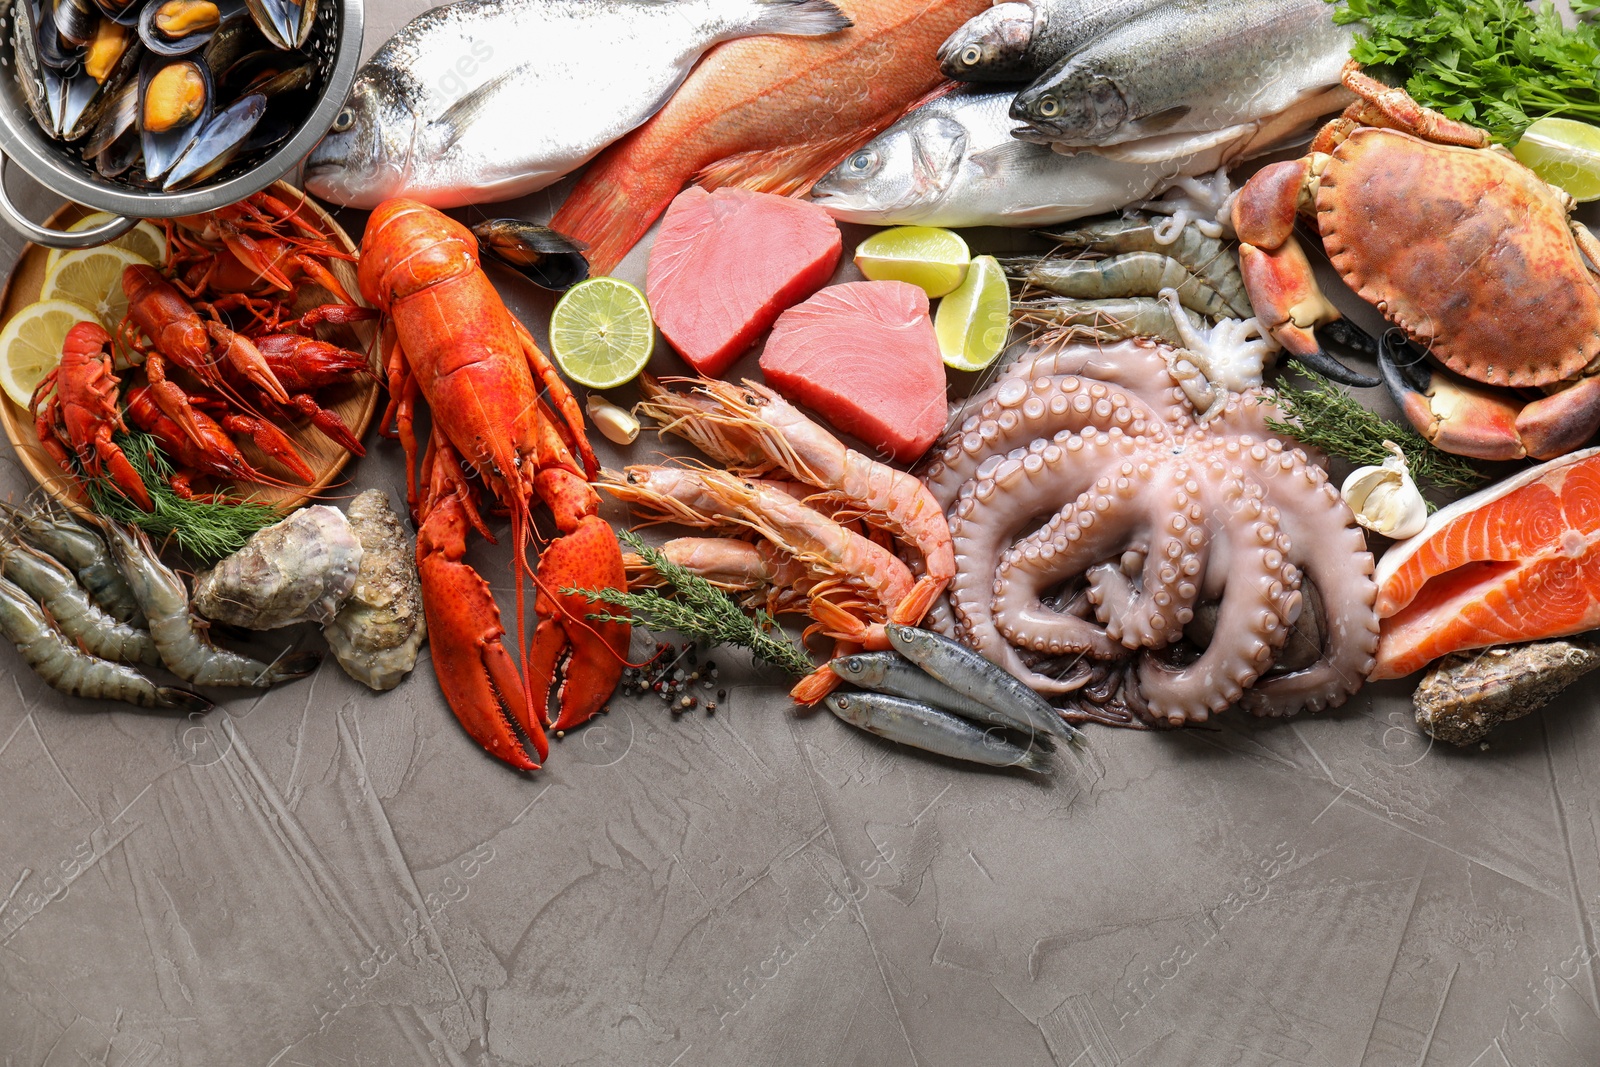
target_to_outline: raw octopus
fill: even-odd
[[[1046,694],[1078,693],[1065,712],[1071,720],[1175,726],[1204,720],[1238,702],[1257,715],[1282,716],[1341,704],[1373,669],[1378,633],[1372,559],[1350,512],[1316,461],[1266,425],[1275,409],[1259,388],[1232,395],[1213,417],[1202,423],[1169,369],[1184,353],[1144,339],[1105,346],[1072,345],[1026,356],[968,404],[970,412],[926,472],[927,486],[948,510],[959,572],[949,587],[954,635]]]

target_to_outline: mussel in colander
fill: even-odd
[[[62,40],[71,46],[78,47],[88,44],[93,38],[102,14],[91,0],[52,0],[52,21]]]
[[[202,54],[203,60],[213,72],[226,71],[242,57],[257,51],[271,49],[270,44],[258,28],[249,13],[241,10],[224,18],[204,47]]]
[[[61,80],[57,74],[40,63],[33,43],[36,32],[36,6],[28,0],[19,0],[13,5],[12,36],[13,52],[17,60],[16,68],[19,87],[36,123],[51,136],[59,136],[50,102],[52,84]]]
[[[226,166],[236,157],[267,110],[267,98],[260,94],[248,94],[210,118],[189,148],[171,169],[162,185],[164,191],[180,190],[206,180]]]
[[[283,50],[300,49],[309,39],[316,15],[317,0],[246,0],[247,9],[272,46]]]
[[[194,142],[213,110],[213,81],[209,69],[196,59],[149,56],[140,74],[139,122],[142,131],[145,175],[152,181],[159,182]]]
[[[257,93],[272,98],[309,87],[315,78],[316,68],[312,60],[301,52],[266,49],[243,56],[216,76],[220,94],[225,97]]]
[[[160,55],[174,56],[185,55],[205,46],[218,29],[222,21],[219,7],[210,0],[148,0],[138,21],[139,37],[151,51]]]
[[[76,49],[65,43],[57,28],[52,7],[28,0],[31,10],[33,30],[31,47],[40,65],[53,70],[74,74],[81,65],[81,58]]]
[[[111,19],[102,17],[99,22],[94,36],[85,48],[83,63],[84,71],[98,83],[104,84],[118,68],[120,63],[137,39],[135,34],[130,28]]]
[[[127,172],[142,154],[141,137],[137,122],[139,99],[139,87],[137,82],[129,82],[114,94],[85,141],[82,152],[84,160],[94,163],[98,173],[105,177],[115,177]]]
[[[125,86],[134,83],[140,60],[140,50],[135,42],[115,57],[109,68],[99,72],[104,77],[97,77],[97,72],[89,70],[88,64],[66,81],[59,136],[66,141],[75,141],[87,136],[100,121],[118,92]]]

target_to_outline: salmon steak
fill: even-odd
[[[703,376],[719,377],[787,308],[813,294],[831,277],[842,251],[839,227],[823,208],[796,199],[732,188],[709,193],[693,186],[679,195],[668,210],[650,252],[645,290],[657,324],[664,338]]]
[[[1382,621],[1374,680],[1403,677],[1452,652],[1489,646],[1569,636],[1600,627],[1600,448],[1590,448],[1529,469],[1438,511],[1420,534],[1391,548],[1379,563],[1377,611]]]
[[[866,281],[831,286],[780,315],[759,360],[764,377],[779,393],[820,413],[828,423],[903,464],[918,460],[943,430],[947,414],[945,373],[925,294],[920,288],[900,281]]]

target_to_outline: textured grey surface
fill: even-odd
[[[560,1064],[1051,1064],[1072,1067],[1307,1064],[1340,1067],[1576,1067],[1600,1062],[1593,922],[1600,905],[1600,796],[1590,689],[1495,734],[1490,751],[1448,751],[1416,733],[1404,683],[1371,687],[1335,714],[1264,725],[1230,714],[1214,729],[1162,735],[1093,731],[1090,758],[1048,784],[913,756],[819,714],[795,714],[778,688],[724,667],[729,697],[716,716],[670,720],[657,701],[614,700],[610,717],[554,746],[546,770],[522,777],[482,755],[445,709],[426,663],[394,693],[373,696],[332,667],[258,698],[236,694],[206,720],[179,720],[64,699],[0,649],[0,1062],[8,1066]],[[353,486],[402,491],[399,449],[382,441],[350,471]],[[505,550],[478,546],[473,555],[510,606]],[[422,4],[376,6],[367,51]],[[536,327],[550,301],[513,282],[505,290]],[[0,494],[30,488],[8,456],[0,465]],[[36,191],[21,198],[41,218],[53,202]]]

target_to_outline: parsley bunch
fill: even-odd
[[[1485,128],[1496,142],[1512,144],[1536,118],[1558,115],[1600,125],[1600,26],[1583,20],[1570,31],[1547,0],[1536,11],[1521,0],[1345,0],[1334,18],[1337,23],[1365,22],[1366,32],[1359,35],[1351,54],[1362,65],[1389,69],[1416,100],[1453,118]],[[1600,8],[1600,0],[1570,0],[1571,9],[1580,16]]]

